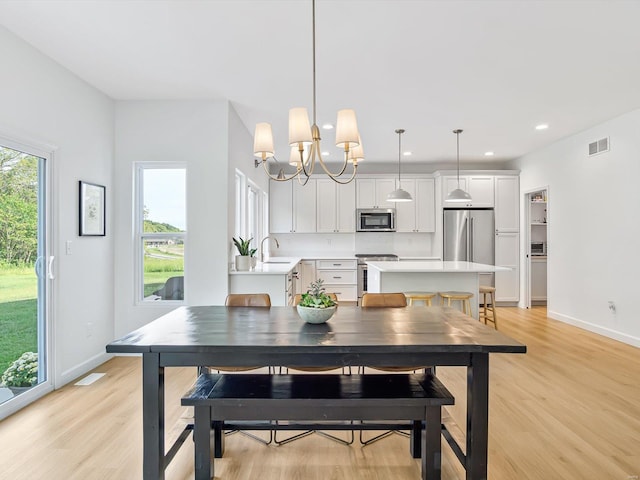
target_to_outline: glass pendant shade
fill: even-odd
[[[471,197],[469,193],[459,188],[457,188],[450,192],[447,197],[446,202],[467,202],[471,201]]]
[[[270,124],[265,122],[256,124],[254,135],[254,155],[264,158],[273,157],[275,151],[273,141],[272,128]]]
[[[401,135],[406,131],[403,129],[398,129],[394,132],[398,134],[398,188],[387,195],[386,201],[391,202],[407,202],[414,201],[410,193],[401,188],[400,172],[401,146]]]
[[[359,144],[359,136],[356,118],[355,111],[351,109],[344,109],[338,111],[336,126],[336,146],[342,148],[346,148],[347,144],[350,148]]]
[[[401,188],[398,188],[387,195],[387,202],[409,202],[413,200],[409,192],[406,191]]]
[[[312,137],[310,124],[307,109],[303,107],[289,109],[289,146],[296,146],[300,143],[307,144],[312,144]]]
[[[457,129],[452,132],[456,134],[457,154],[457,169],[458,187],[449,193],[445,201],[448,202],[456,202],[465,203],[469,202],[473,199],[470,194],[460,188],[460,183],[459,179],[460,175],[460,169],[459,146],[459,134],[464,131],[461,129]]]

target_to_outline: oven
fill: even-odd
[[[366,262],[373,261],[398,261],[398,256],[393,254],[356,254],[357,262],[357,279],[358,301],[358,305],[360,305],[363,294],[367,292],[367,266]]]

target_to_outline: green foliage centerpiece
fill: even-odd
[[[310,284],[309,290],[301,296],[301,300],[297,307],[298,314],[305,322],[317,324],[324,323],[332,317],[337,308],[337,302],[330,297],[325,291],[322,278]]]
[[[233,242],[237,249],[239,254],[235,258],[235,266],[237,271],[248,271],[256,265],[256,259],[254,256],[257,250],[256,248],[251,248],[250,244],[253,238],[246,240],[242,239],[242,237],[237,237],[239,239],[233,238]]]

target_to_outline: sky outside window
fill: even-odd
[[[146,169],[144,172],[144,197],[143,204],[148,212],[147,219],[160,223],[166,223],[185,231],[186,227],[186,171],[183,167],[174,169]]]

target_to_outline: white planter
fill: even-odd
[[[248,271],[255,268],[257,260],[255,257],[237,255],[235,258],[235,267],[236,271]]]
[[[337,305],[335,306],[324,308],[319,308],[305,307],[297,304],[297,311],[299,315],[305,322],[315,324],[325,323],[327,321],[333,316],[337,308]]]

